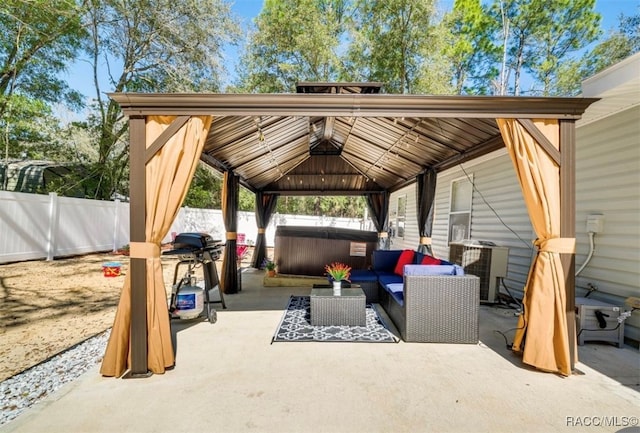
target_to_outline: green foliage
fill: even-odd
[[[366,201],[364,197],[348,196],[305,197],[296,197],[286,196],[279,198],[277,206],[277,212],[283,214],[307,215],[333,217],[362,218],[366,207]]]
[[[160,0],[92,0],[87,15],[88,24],[91,34],[85,48],[91,60],[95,78],[105,66],[110,75],[111,91],[122,92],[154,92],[217,91],[220,86],[220,77],[225,71],[220,62],[223,43],[236,43],[238,36],[238,26],[231,16],[229,5],[221,0],[214,0],[204,3],[194,0],[183,0],[179,2],[167,2]],[[126,174],[128,163],[128,125],[117,103],[105,97],[96,77],[95,84],[96,92],[92,115],[88,118],[88,124],[97,154],[95,162],[97,182],[94,198],[109,198],[115,193],[127,194]]]
[[[9,109],[0,120],[0,126],[6,143],[9,156],[17,158],[23,155],[27,158],[34,158],[43,159],[46,152],[46,146],[50,145],[51,133],[58,121],[52,117],[52,112],[48,104],[44,100],[33,99],[21,94],[14,94],[7,97],[0,97],[6,102]]]
[[[593,10],[595,6],[595,0],[558,0],[550,3],[545,2],[545,24],[540,26],[536,33],[535,41],[526,53],[530,60],[527,65],[527,70],[531,73],[532,77],[542,85],[542,89],[538,93],[544,96],[558,95],[555,84],[559,78],[558,72],[563,70],[560,67],[562,60],[570,54],[583,48],[596,39],[599,35],[600,15]],[[566,29],[571,29],[570,33]]]
[[[76,56],[85,32],[81,25],[81,11],[74,1],[63,0],[41,1],[5,0],[0,7],[0,122],[2,149],[4,158],[49,158],[56,155],[60,147],[56,138],[59,134],[58,120],[53,117],[51,105],[63,103],[75,108],[81,105],[78,92],[73,91],[58,75],[66,69],[67,63]]]
[[[239,199],[238,208],[240,211],[244,211],[251,212],[255,211],[255,194],[243,187],[241,187],[239,193]]]
[[[240,74],[241,80],[239,88],[246,92],[269,93],[294,92],[296,83],[300,81],[334,81],[338,75],[339,63],[337,52],[340,42],[340,36],[344,31],[341,25],[347,3],[345,0],[266,0],[260,15],[255,19],[256,31],[250,35],[248,48],[242,58]]]
[[[222,204],[221,200],[222,194],[222,175],[200,162],[197,167],[191,184],[184,201],[183,205],[193,208],[222,209]],[[238,210],[252,212],[255,210],[255,195],[245,188],[241,187],[239,193],[239,197]]]
[[[526,70],[541,84],[541,89],[535,85],[528,93],[547,95],[554,93],[553,85],[556,72],[563,61],[568,59],[570,54],[584,48],[598,36],[600,15],[594,11],[595,0],[561,0],[550,2],[543,0],[533,0],[526,2],[515,0],[494,0],[490,8],[490,12],[496,22],[500,22],[503,26],[495,36],[496,42],[501,46],[503,58],[500,68],[501,72],[496,88],[496,93],[518,95],[522,93],[522,77]]]
[[[0,8],[0,94],[4,97],[0,102],[0,116],[4,116],[10,96],[15,93],[52,103],[65,102],[77,107],[79,103],[79,95],[69,89],[68,85],[57,74],[65,70],[68,61],[74,58],[86,33],[81,24],[81,9],[74,1],[66,0],[37,1],[5,0]]]
[[[158,91],[173,92],[196,91],[219,91],[220,75],[225,72],[221,61],[223,43],[236,43],[239,36],[237,23],[232,19],[229,4],[219,0],[209,1],[204,4],[195,0],[182,0],[178,2],[167,2],[159,0],[92,0],[90,14],[93,39],[86,49],[103,64],[105,60],[109,63],[112,83],[115,91]]]
[[[499,48],[492,39],[492,35],[496,32],[496,22],[491,20],[487,8],[478,0],[456,0],[452,11],[443,18],[443,27],[448,30],[447,43],[444,48],[444,54],[451,64],[452,82],[456,94],[487,94],[491,92],[490,83],[497,78],[498,71],[495,66],[499,59]]]
[[[583,66],[575,69],[573,56],[598,37],[600,16],[594,10],[595,0],[532,0],[528,1],[514,0],[456,0],[452,11],[437,23],[433,0],[325,0],[267,0],[243,58],[239,84],[232,91],[269,92],[291,92],[298,81],[315,80],[323,81],[335,79],[336,75],[340,81],[380,81],[386,93],[477,94],[509,94],[560,95],[567,91],[567,74],[571,81],[584,79],[587,68]],[[621,53],[626,42],[611,40],[611,48]],[[531,86],[522,79],[526,75],[533,80]]]
[[[594,12],[594,0],[455,0],[453,10],[438,23],[433,0],[265,0],[241,61],[240,81],[231,90],[247,92],[291,92],[298,81],[381,81],[387,93],[523,94],[522,75],[529,74],[535,81],[527,93],[539,95],[576,95],[582,80],[640,50],[640,14],[620,18],[620,26],[581,58],[574,55],[598,37],[600,16]],[[226,0],[165,2],[161,0],[5,0],[0,6],[0,131],[4,156],[71,162],[86,167],[61,181],[47,186],[63,194],[83,192],[91,197],[108,199],[117,194],[128,195],[128,123],[117,104],[105,96],[105,92],[219,92],[224,69],[222,51],[224,43],[237,44],[241,30]],[[277,212],[313,215],[360,217],[365,207],[363,197],[281,197]],[[86,60],[93,66],[95,90],[87,119],[63,126],[51,107],[60,103],[75,111],[83,105],[81,97],[61,77],[71,61]],[[209,171],[199,168],[184,204],[193,207],[220,207],[220,181]],[[241,187],[239,209],[250,211],[254,209],[254,195]],[[108,88],[102,88],[97,78],[105,70],[110,78]]]
[[[279,198],[276,212],[283,214],[309,215],[333,217],[363,218],[366,203],[364,197],[349,196],[305,197],[296,197],[286,196]],[[222,184],[221,175],[211,169],[201,162],[197,168],[183,205],[192,208],[199,208],[222,209],[221,199]],[[240,187],[238,211],[255,212],[255,195],[245,188]]]
[[[200,208],[221,209],[221,194],[222,186],[220,176],[216,176],[211,169],[206,167],[201,161],[197,167],[190,187],[185,198],[183,205],[192,208]]]
[[[434,12],[434,0],[371,0],[364,2],[359,2],[354,14],[354,23],[352,29],[352,42],[349,46],[346,58],[346,76],[352,77],[357,81],[376,81],[384,83],[385,91],[389,93],[416,93],[416,84],[423,69],[428,70],[429,63],[425,61],[433,46],[433,26],[431,22]]]
[[[556,93],[560,95],[574,96],[581,92],[581,83],[583,79],[594,75],[606,68],[617,63],[630,56],[640,51],[640,14],[632,16],[620,15],[617,29],[609,33],[606,38],[589,50],[579,59],[573,59],[560,65],[557,74]]]
[[[265,258],[262,263],[262,267],[268,271],[275,271],[277,266],[275,262],[268,258]]]

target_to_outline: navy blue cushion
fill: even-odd
[[[374,271],[370,270],[351,270],[350,280],[353,282],[374,282],[378,280],[378,276]]]
[[[403,250],[374,250],[372,254],[372,266],[374,271],[379,272],[393,272],[397,262]]]
[[[386,290],[390,293],[394,293],[403,292],[404,287],[404,283],[391,283],[384,286]]]
[[[404,293],[403,291],[404,287],[404,283],[391,283],[384,286],[385,289],[398,304],[402,306],[404,301]]]
[[[401,291],[399,292],[391,292],[391,297],[401,306],[403,306],[404,301],[403,292]]]
[[[378,279],[379,283],[383,286],[385,286],[388,284],[400,283],[401,285],[403,282],[403,277],[397,275],[393,273],[379,273],[378,275]]]

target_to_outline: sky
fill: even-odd
[[[627,16],[637,14],[640,0],[596,0],[596,9],[602,16],[602,22],[601,27],[605,32],[617,28],[618,18],[622,13]],[[89,97],[95,93],[91,79],[92,73],[88,64],[82,61],[77,61],[69,71],[67,79],[72,87]],[[263,0],[236,0],[232,2],[232,11],[243,21],[243,28],[248,29],[253,19],[259,15],[263,5]],[[225,84],[229,84],[235,73],[239,55],[237,47],[228,47],[225,51],[225,65],[230,78]],[[442,11],[450,10],[453,5],[453,0],[440,0],[439,4]],[[107,85],[103,85],[103,92],[111,91]]]

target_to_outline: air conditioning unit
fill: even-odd
[[[506,277],[507,273],[508,253],[509,249],[506,247],[500,247],[489,241],[465,240],[460,242],[450,243],[449,248],[449,261],[463,267],[466,274],[477,275],[480,279],[480,298],[481,302],[493,303],[497,302],[497,298],[499,291],[500,278]]]

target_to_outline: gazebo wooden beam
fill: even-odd
[[[576,98],[468,96],[442,96],[371,94],[208,94],[186,93],[179,94],[141,93],[108,93],[109,97],[118,103],[126,115],[196,115],[245,116],[270,114],[279,116],[394,117],[484,118],[524,118],[579,119],[586,108],[598,99],[590,98]]]
[[[575,147],[575,120],[559,120],[560,132],[560,197],[561,203],[560,212],[560,237],[565,238],[575,238],[576,234],[575,227],[576,214],[575,167],[575,158],[576,152]],[[573,372],[575,366],[577,349],[576,344],[575,297],[575,254],[560,254],[564,272],[566,296],[566,314],[570,360],[570,367]]]

